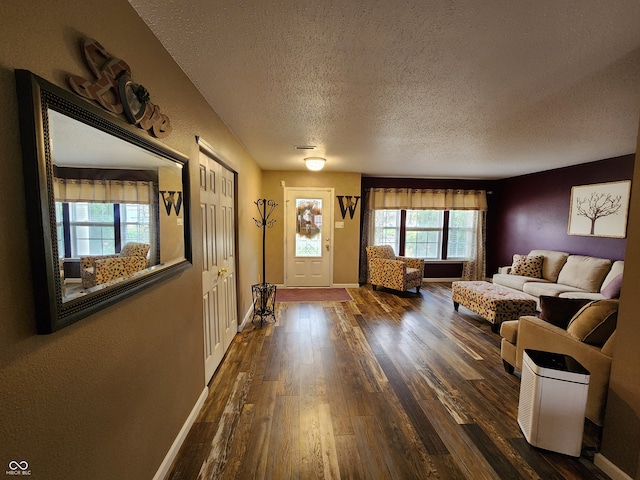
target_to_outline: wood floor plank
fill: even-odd
[[[239,473],[244,462],[245,457],[251,453],[247,451],[251,435],[251,428],[254,416],[255,404],[250,404],[246,403],[243,407],[238,423],[237,429],[229,453],[229,459],[221,475],[221,478],[230,479],[240,478]]]
[[[391,459],[400,478],[416,478],[431,477],[434,471],[429,463],[429,455],[411,421],[405,413],[401,404],[394,392],[389,391],[380,393],[368,394],[368,402],[370,406],[371,416],[376,419],[382,434],[381,439],[385,443]]]
[[[378,355],[377,358],[393,389],[420,438],[429,455],[445,454],[449,453],[441,438],[436,433],[431,423],[405,383],[390,360],[387,355]]]
[[[216,434],[212,440],[208,457],[205,459],[198,475],[198,479],[204,480],[218,477],[225,466],[227,461],[231,443],[233,439],[240,416],[249,388],[251,380],[251,374],[244,372],[240,372],[237,377],[232,391],[230,394],[217,428]]]
[[[338,466],[338,470],[340,474],[339,478],[343,480],[358,480],[366,478],[362,462],[360,456],[357,440],[355,435],[342,435],[334,437]]]
[[[320,436],[323,466],[323,474],[325,479],[340,479],[340,473],[335,441],[336,436],[333,427],[333,422],[329,404],[319,404],[319,416]]]
[[[394,475],[395,471],[390,471],[389,466],[385,460],[386,456],[378,441],[380,436],[375,419],[369,416],[364,416],[360,417],[355,417],[353,421],[353,426],[358,449],[365,474],[364,478],[398,478]]]
[[[250,453],[246,455],[238,473],[237,478],[249,478],[256,479],[265,478],[266,468],[268,457],[270,434],[272,427],[272,421],[275,407],[277,383],[274,380],[269,382],[262,382],[258,400],[255,405],[251,425],[248,444],[245,450]]]
[[[419,294],[380,289],[374,292],[369,285],[349,290],[353,302],[275,303],[276,322],[258,326],[250,324],[236,337],[209,385],[209,394],[166,479],[193,480],[199,478],[242,479],[440,479],[491,480],[501,478],[589,480],[607,478],[587,457],[575,458],[538,449],[527,444],[517,424],[520,377],[504,373],[500,356],[500,337],[491,331],[490,324],[471,312],[453,309],[450,284],[425,284]],[[585,446],[596,445],[599,429],[585,429]]]
[[[264,479],[273,480],[299,478],[300,454],[300,421],[299,396],[276,396],[269,438],[267,440],[268,455],[264,473]]]

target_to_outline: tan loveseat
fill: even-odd
[[[537,301],[540,296],[545,295],[567,298],[588,298],[594,300],[608,298],[603,292],[612,281],[620,281],[617,277],[623,273],[624,261],[614,261],[607,259],[578,255],[574,255],[564,252],[548,250],[532,250],[526,257],[540,259],[542,263],[538,276],[530,276],[536,275],[535,268],[524,269],[527,275],[519,274],[514,274],[513,265],[508,267],[501,267],[498,273],[493,276],[493,283],[528,295]]]

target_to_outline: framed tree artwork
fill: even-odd
[[[577,186],[572,187],[568,231],[570,235],[622,238],[626,238],[626,232],[631,181],[619,181],[597,184]]]

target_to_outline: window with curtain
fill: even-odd
[[[375,210],[374,221],[374,245],[391,245],[398,255],[436,260],[445,260],[449,259],[466,260],[470,258],[472,254],[478,211],[464,210]]]
[[[67,258],[77,258],[83,256],[118,254],[127,242],[138,242],[151,244],[150,258],[155,258],[157,252],[155,246],[158,239],[157,219],[153,216],[157,213],[157,183],[149,180],[118,180],[82,178],[63,178],[55,177],[54,182],[54,192],[56,203],[56,219],[58,234],[58,246],[59,256]],[[83,174],[85,170],[57,169],[68,176]],[[149,176],[150,172],[141,172]]]
[[[487,191],[481,190],[393,188],[371,188],[365,191],[367,209],[363,213],[363,232],[362,241],[360,279],[365,282],[367,278],[367,262],[365,247],[369,245],[391,245],[397,255],[423,258],[427,260],[458,260],[463,264],[462,279],[467,280],[485,280],[486,256],[485,250],[486,232]]]
[[[98,255],[106,255],[118,253],[123,245],[131,241],[135,242],[150,243],[150,211],[149,204],[130,204],[75,202],[56,202],[59,252],[64,254],[65,258],[76,258],[81,256]],[[64,240],[68,238],[68,246]]]

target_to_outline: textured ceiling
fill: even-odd
[[[358,172],[379,176],[448,178],[501,178],[628,154],[635,152],[640,106],[640,2],[636,0],[542,0],[538,1],[418,0],[128,0],[219,115],[264,170],[302,170],[304,156],[326,156],[326,170]],[[295,145],[317,145],[315,153],[296,151]]]

